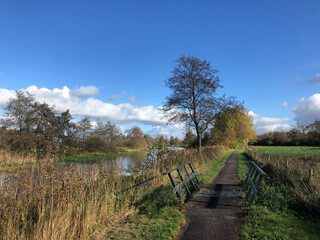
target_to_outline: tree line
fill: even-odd
[[[300,122],[298,122],[296,127],[287,132],[276,131],[267,133],[257,136],[257,139],[254,145],[267,146],[320,146],[320,120],[316,120],[311,124],[307,125]]]
[[[109,121],[98,119],[93,123],[89,117],[83,117],[81,120],[73,121],[69,110],[62,112],[55,111],[54,107],[47,104],[38,102],[31,94],[17,91],[15,98],[11,98],[8,103],[4,108],[5,112],[0,121],[1,126],[0,131],[0,149],[22,154],[35,156],[40,159],[43,158],[51,158],[58,159],[65,155],[71,155],[89,152],[98,152],[102,153],[113,152],[128,148],[135,149],[145,149],[154,145],[169,146],[174,146],[197,147],[198,141],[197,137],[191,130],[187,131],[183,140],[172,136],[169,139],[161,134],[154,138],[149,135],[144,133],[139,127],[135,126],[122,133],[119,126]],[[228,145],[231,147],[236,147],[245,145],[254,139],[254,132],[252,129],[252,120],[243,107],[237,106],[231,108],[227,108],[219,113],[216,119],[215,126],[208,129],[201,138],[203,145]]]
[[[25,155],[31,155],[40,158],[52,158],[57,159],[65,155],[72,155],[87,152],[98,152],[103,153],[116,152],[122,149],[126,150],[127,148],[136,149],[145,149],[155,144],[169,146],[177,146],[182,144],[181,140],[172,136],[168,139],[161,135],[154,138],[144,133],[139,127],[135,126],[122,133],[119,126],[112,122],[98,119],[93,123],[89,117],[83,117],[81,120],[73,121],[69,110],[62,112],[55,111],[54,107],[47,104],[38,102],[31,94],[17,91],[16,97],[10,99],[4,109],[5,112],[0,121],[0,149]]]

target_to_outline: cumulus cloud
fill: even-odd
[[[281,108],[285,108],[289,106],[288,102],[284,101],[281,103]]]
[[[78,89],[77,89],[70,91],[70,94],[73,96],[81,98],[85,98],[88,97],[93,96],[99,93],[99,89],[97,87],[93,86],[82,86]]]
[[[313,85],[320,84],[320,74],[317,74],[315,77],[308,80],[308,83],[313,84]]]
[[[16,95],[14,90],[1,89],[0,87],[0,106],[2,107],[6,105],[9,99],[15,97]]]
[[[320,94],[316,93],[308,98],[307,99],[303,98],[300,101],[297,106],[294,107],[293,111],[296,115],[296,120],[309,124],[313,122],[317,119],[320,119]]]
[[[147,132],[150,136],[155,137],[161,134],[162,135],[169,137],[171,136],[176,137],[180,138],[178,139],[183,139],[185,135],[185,125],[180,123],[176,123],[178,124],[161,125],[153,126],[152,129]]]
[[[262,134],[267,132],[282,131],[286,131],[290,130],[293,126],[283,122],[286,122],[290,120],[289,118],[273,118],[262,116],[260,116],[256,114],[251,111],[249,111],[249,115],[252,116],[256,133],[258,134]]]
[[[65,85],[62,89],[56,88],[52,90],[45,88],[39,88],[36,86],[31,86],[21,91],[28,92],[33,95],[34,95],[35,99],[41,102],[45,102],[55,107],[56,110],[61,112],[69,109],[71,114],[74,116],[87,116],[95,118],[100,118],[114,122],[133,122],[151,125],[165,125],[166,121],[162,119],[157,109],[153,105],[139,107],[135,106],[130,103],[126,103],[115,105],[92,97],[84,98],[85,95],[89,96],[96,92],[96,88],[92,86],[79,88],[81,89],[71,90]],[[0,89],[0,105],[6,104],[10,97],[15,97],[15,90]]]

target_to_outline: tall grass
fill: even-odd
[[[260,165],[267,174],[267,177],[263,179],[268,184],[262,185],[263,188],[261,192],[259,190],[257,201],[263,202],[263,204],[274,210],[291,209],[303,214],[311,215],[320,215],[319,207],[320,201],[320,160],[319,156],[299,157],[290,156],[283,154],[275,154],[268,152],[261,152],[259,148],[246,149],[246,154]],[[311,177],[310,173],[310,168],[314,174]]]
[[[162,176],[161,173],[185,162],[192,160],[196,169],[207,159],[211,159],[225,150],[221,147],[206,149],[200,159],[194,150],[186,151],[178,151],[152,164],[153,168],[138,176],[122,176],[118,168],[111,169],[101,166],[98,170],[76,171],[71,167],[62,169],[49,163],[37,166],[20,172],[8,174],[7,181],[0,189],[0,239],[103,239],[114,238],[115,230],[120,228],[126,222],[134,216],[139,219],[140,214],[147,216],[151,206],[159,212],[169,205],[180,205],[179,201],[173,199],[171,184],[167,176]],[[167,223],[169,235],[175,234]],[[165,224],[167,220],[163,219],[159,224]],[[153,210],[153,214],[158,214]],[[163,236],[163,232],[158,236]],[[161,225],[157,228],[162,229]]]
[[[37,158],[29,154],[28,155],[24,155],[16,153],[12,153],[8,151],[4,150],[0,150],[0,166],[3,165],[8,165],[19,164],[28,163],[32,162],[33,163],[37,162]]]

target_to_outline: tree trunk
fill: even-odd
[[[201,152],[202,141],[202,138],[201,133],[197,131],[197,150],[199,155],[201,155],[202,150]]]
[[[201,152],[202,148],[202,139],[201,134],[198,138],[198,152],[200,156],[202,152],[202,150]]]

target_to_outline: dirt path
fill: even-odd
[[[237,174],[238,160],[238,152],[233,152],[227,161],[225,165],[216,178],[212,183],[201,186],[199,193],[193,196],[188,202],[187,218],[188,224],[187,228],[182,237],[181,240],[197,240],[226,239],[235,240],[240,239],[240,222],[237,215],[244,203],[242,196],[242,187],[237,184],[238,180]]]

